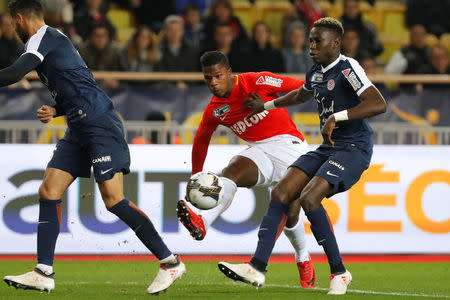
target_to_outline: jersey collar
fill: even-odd
[[[327,66],[328,67],[323,68],[323,66],[321,66],[321,71],[324,73],[331,69],[332,68],[342,59],[343,59],[343,55],[341,53],[336,60]]]

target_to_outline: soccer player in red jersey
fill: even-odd
[[[238,187],[271,186],[277,183],[282,177],[290,164],[294,162],[298,156],[307,152],[307,143],[291,119],[287,110],[283,109],[265,111],[246,119],[252,110],[241,106],[252,94],[258,93],[266,102],[277,97],[278,93],[287,93],[302,86],[304,81],[288,77],[279,76],[269,72],[251,73],[245,73],[233,76],[227,57],[220,51],[205,52],[200,59],[205,82],[213,94],[211,101],[204,110],[203,117],[195,137],[192,152],[192,175],[202,170],[211,137],[218,125],[226,126],[247,143],[249,147],[232,158],[227,167],[223,169],[221,178],[224,184],[225,193],[222,201],[218,206],[210,210],[202,211],[200,215],[192,211],[184,200],[179,201],[177,207],[178,218],[196,240],[202,240],[205,236],[208,229],[215,219],[230,206]],[[316,274],[306,247],[305,234],[303,222],[299,221],[300,206],[295,203],[290,207],[284,232],[294,247],[296,260],[300,275],[300,283],[303,288],[312,288],[316,280]],[[282,226],[277,233],[281,233]]]

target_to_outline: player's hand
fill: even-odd
[[[37,111],[37,116],[39,120],[43,123],[47,123],[51,121],[54,115],[56,115],[56,109],[53,107],[45,105],[42,105]]]
[[[265,102],[258,93],[250,93],[250,95],[248,99],[242,104],[241,108],[248,107],[253,111],[250,114],[245,117],[245,119],[249,119],[250,118],[254,115],[260,113],[264,111],[264,104]]]
[[[334,142],[331,138],[332,133],[335,127],[336,122],[335,119],[334,115],[330,115],[332,116],[329,116],[322,129],[321,132],[322,135],[325,143],[331,145],[333,148],[334,146]]]

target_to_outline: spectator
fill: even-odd
[[[102,0],[85,0],[85,6],[81,7],[74,17],[74,25],[76,29],[77,34],[81,36],[83,40],[86,40],[89,36],[90,31],[95,25],[100,23],[107,27],[110,41],[115,39],[116,34],[116,30],[114,26],[106,16],[106,12],[102,12],[101,8]]]
[[[386,72],[390,74],[423,74],[427,72],[430,54],[430,50],[426,43],[426,39],[427,33],[423,25],[415,25],[410,28],[409,41],[409,45],[402,47],[401,49],[394,53],[386,67]]]
[[[183,38],[184,30],[184,23],[181,17],[174,15],[169,15],[164,22],[164,34],[160,45],[162,54],[162,58],[156,69],[159,71],[180,72],[195,72],[200,70],[198,57],[199,57],[198,49],[189,45]],[[186,87],[185,82],[178,82],[177,87]]]
[[[424,26],[428,32],[433,34],[438,37],[444,33],[450,32],[450,0],[441,0],[437,3],[436,1],[422,0],[407,0],[406,5],[407,8],[406,13],[406,23],[409,27],[415,24],[420,24]]]
[[[431,53],[429,67],[427,71],[427,73],[432,74],[450,74],[449,56],[446,47],[445,47],[441,45],[437,45],[433,47],[432,46]]]
[[[199,8],[200,15],[203,15],[206,9],[207,10],[211,6],[214,1],[215,0],[176,0],[176,14],[180,15],[180,14],[184,13],[185,7],[189,5],[194,5]]]
[[[188,42],[193,46],[199,49],[203,47],[203,45],[205,38],[204,26],[201,20],[200,9],[195,3],[191,3],[186,5],[183,10],[183,14],[185,25],[184,35],[184,39]]]
[[[284,63],[283,58],[280,51],[272,47],[270,40],[270,29],[267,24],[263,21],[258,21],[253,25],[252,32],[252,39],[250,43],[249,52],[249,71],[254,72],[267,71],[277,73],[284,73]]]
[[[308,43],[305,43],[306,28],[302,22],[296,21],[292,22],[287,32],[289,40],[288,47],[282,49],[282,53],[284,61],[285,67],[285,71],[288,73],[306,73],[313,64],[313,62],[309,54],[309,50],[307,47]]]
[[[367,54],[366,55],[362,54],[360,57],[358,62],[359,62],[361,66],[364,70],[366,74],[370,77],[371,75],[375,75],[377,72],[377,64],[375,58]]]
[[[202,52],[210,51],[214,50],[218,50],[226,55],[230,63],[233,67],[233,71],[238,72],[244,72],[249,70],[248,65],[248,53],[245,49],[241,49],[237,43],[233,38],[233,30],[232,26],[228,23],[220,23],[215,25],[214,38],[213,44],[203,50]]]
[[[108,27],[105,23],[99,23],[94,25],[89,35],[89,39],[83,44],[79,51],[84,60],[89,68],[94,71],[124,71],[126,68],[126,63],[119,49],[111,43],[109,36]],[[115,79],[108,79],[103,82],[107,87],[116,88],[119,86],[119,81]]]
[[[358,32],[356,28],[350,27],[346,27],[348,28],[344,28],[344,33],[341,46],[341,51],[345,56],[359,60],[360,52],[360,40]]]
[[[205,30],[205,43],[209,46],[214,45],[215,32],[215,28],[217,24],[226,23],[230,25],[233,31],[233,39],[238,46],[242,49],[247,48],[248,42],[248,37],[246,32],[238,17],[233,14],[232,6],[229,0],[216,0],[211,7],[210,12],[210,16],[206,18],[204,22]]]
[[[124,49],[124,56],[127,61],[127,67],[128,71],[139,72],[149,72],[154,70],[155,66],[161,58],[161,54],[157,44],[155,40],[154,34],[147,25],[140,25],[136,30],[132,37]]]
[[[16,33],[14,27],[13,21],[9,13],[6,13],[1,16],[0,25],[0,30],[1,34],[0,41],[0,69],[8,67],[22,54],[23,50],[23,45],[17,38]]]
[[[297,0],[293,2],[293,8],[284,15],[282,19],[281,24],[282,39],[283,47],[287,47],[289,43],[287,34],[290,24],[295,21],[299,21],[307,26],[307,34],[312,27],[315,21],[323,17],[327,16],[325,12],[323,12],[319,5],[317,0]]]
[[[175,13],[175,0],[164,0],[160,1],[142,0],[129,0],[130,6],[138,25],[146,25],[150,27],[155,33],[159,33],[164,25],[164,21],[166,17]]]
[[[371,79],[370,77],[377,74],[377,63],[375,57],[371,56],[368,52],[361,51],[358,62],[359,62],[361,66],[369,77]],[[375,87],[387,98],[385,99],[389,99],[391,95],[391,91],[388,90],[384,82],[374,82]]]
[[[69,0],[41,0],[42,5],[44,9],[44,18],[47,24],[73,24],[73,6]]]
[[[345,28],[349,28],[351,27],[357,30],[358,32],[361,45],[364,45],[365,50],[371,55],[375,57],[379,56],[383,50],[383,46],[379,38],[375,28],[373,24],[367,21],[363,20],[362,14],[360,10],[360,0],[344,0],[343,5],[343,14],[339,20],[340,20]]]

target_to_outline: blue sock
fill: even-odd
[[[37,258],[39,264],[44,264],[49,266],[53,265],[55,245],[56,245],[56,241],[60,231],[61,217],[61,200],[53,200],[39,199],[40,208],[39,209],[39,215],[37,235]]]
[[[311,229],[318,244],[322,246],[327,256],[331,271],[332,274],[339,274],[345,272],[345,268],[342,263],[342,258],[340,254],[336,239],[333,230],[331,222],[325,210],[321,204],[318,208],[306,214],[308,219],[311,223]]]
[[[151,252],[160,260],[164,259],[172,254],[163,241],[154,227],[152,223],[145,213],[143,212],[130,201],[127,198],[122,200],[108,210],[116,215],[134,231],[136,235]]]
[[[267,212],[262,221],[258,234],[258,238],[259,238],[256,251],[250,262],[256,269],[262,272],[266,272],[266,268],[271,254],[277,237],[280,231],[280,226],[284,228],[286,217],[287,211],[288,213],[289,206],[279,202],[275,201],[271,201]]]

